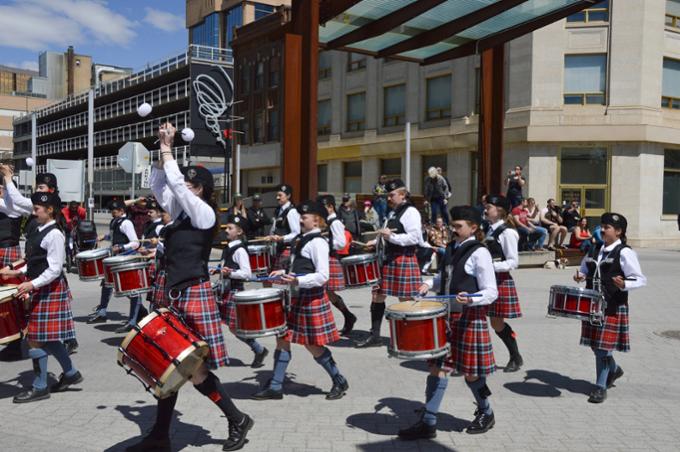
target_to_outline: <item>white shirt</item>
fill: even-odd
[[[635,278],[635,280],[625,280],[623,291],[626,291],[643,287],[647,285],[647,279],[642,273],[638,258],[636,252],[630,248],[623,248],[620,253],[620,261],[622,270],[625,278]],[[598,267],[602,260],[604,252],[610,252],[622,243],[620,239],[608,246],[601,248],[596,261]],[[590,258],[587,256],[582,260],[579,272],[588,277],[588,271],[587,264]]]
[[[17,210],[14,205],[6,189],[3,191],[3,195],[0,199],[0,211],[6,215],[11,218],[17,218],[22,216]]]
[[[300,235],[301,231],[300,222],[301,218],[297,209],[293,208],[288,211],[286,216],[288,223],[291,232],[283,236],[283,242],[285,243],[290,244]],[[292,204],[288,202],[279,208],[281,212],[285,211]],[[271,234],[275,236],[276,221],[273,221],[271,229]]]
[[[118,218],[124,218],[120,225],[120,231],[128,238],[129,242],[121,246],[126,251],[139,248],[139,244],[137,235],[132,222],[124,215]],[[112,238],[112,236],[109,237]]]
[[[494,261],[493,265],[496,272],[508,272],[511,270],[518,268],[519,262],[518,248],[519,236],[518,232],[514,229],[509,227],[501,233],[498,239],[505,256],[505,261]],[[490,227],[487,237],[492,237],[493,231],[497,229],[505,223],[503,220],[499,220]]]
[[[341,250],[346,246],[345,227],[342,221],[335,221],[331,224],[330,228],[333,238],[333,250]],[[327,221],[329,222],[337,217],[335,212],[327,217]]]
[[[62,232],[57,227],[46,234],[40,243],[40,247],[47,251],[47,256],[48,268],[33,280],[31,282],[35,288],[39,288],[49,284],[62,274],[62,270],[65,259],[65,238]],[[43,225],[40,225],[37,229],[38,232],[42,232],[46,228],[56,223],[55,219]],[[28,270],[26,265],[20,269],[24,274]]]
[[[5,191],[8,196],[7,199],[7,208],[12,210],[17,216],[27,216],[33,214],[33,205],[31,200],[21,195],[21,194],[12,182],[8,182],[5,187]]]
[[[422,230],[421,215],[415,207],[409,206],[399,220],[404,227],[405,233],[401,234],[393,233],[385,239],[391,243],[402,247],[417,245],[423,241],[422,236]],[[391,210],[389,218],[394,218],[395,213]]]
[[[316,272],[297,277],[299,287],[303,289],[313,288],[322,286],[327,283],[329,276],[329,246],[326,240],[313,239],[302,248],[301,255],[306,258],[311,259],[314,265]],[[316,228],[308,232],[304,233],[303,237],[313,233],[319,233],[320,229]]]
[[[481,247],[474,251],[465,263],[464,269],[467,274],[475,277],[479,288],[478,293],[482,296],[471,298],[472,302],[468,306],[479,306],[488,305],[494,302],[498,296],[498,292],[493,264],[491,256],[487,248]],[[441,274],[437,274],[436,278],[431,278],[424,281],[429,287],[431,291],[433,287],[439,287]],[[459,246],[475,238],[470,237],[458,245]]]
[[[239,248],[233,255],[232,257],[234,261],[240,268],[236,270],[232,270],[228,277],[232,279],[247,280],[252,279],[252,272],[249,257],[247,251],[243,248]],[[242,243],[241,240],[236,240],[228,243],[228,247],[232,248]],[[222,261],[222,265],[224,268],[224,261]]]
[[[203,230],[210,229],[215,225],[216,219],[214,210],[203,200],[199,197],[193,194],[187,187],[183,176],[175,160],[171,160],[164,164],[163,169],[159,169],[154,166],[150,177],[150,183],[151,189],[156,199],[163,208],[169,213],[173,220],[177,220],[183,211],[190,219],[193,227]]]

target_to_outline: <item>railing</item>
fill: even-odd
[[[605,105],[605,92],[600,92],[598,93],[564,93],[564,105]]]
[[[331,131],[331,125],[329,124],[326,124],[322,125],[318,125],[317,130],[317,134],[321,136],[328,135],[330,135]]]
[[[567,21],[568,23],[581,22],[585,23],[596,22],[607,22],[609,19],[609,11],[608,7],[593,7],[581,11],[570,16],[568,16]]]
[[[667,96],[662,96],[661,105],[663,108],[676,109],[680,109],[680,98],[678,98]]]
[[[405,122],[405,118],[404,114],[399,114],[401,115],[384,116],[383,121],[383,126],[385,127],[389,127],[403,125]]]
[[[365,129],[365,121],[363,120],[357,120],[355,121],[348,121],[347,124],[347,132],[351,132],[362,131]]]
[[[426,120],[430,121],[431,120],[446,119],[451,118],[451,108],[435,108],[431,109],[426,109]]]
[[[676,28],[680,28],[680,16],[673,15],[667,13],[665,16],[665,24],[667,27]]]

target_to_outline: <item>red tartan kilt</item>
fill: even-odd
[[[273,263],[272,270],[288,270],[290,260],[291,252],[291,248],[285,248],[282,252],[277,254],[275,258]]]
[[[422,278],[416,255],[408,256],[402,255],[395,258],[387,264],[382,267],[382,278],[376,290],[379,294],[383,295],[407,298],[415,297],[422,282]]]
[[[283,338],[292,343],[322,346],[339,340],[340,336],[336,328],[331,306],[324,287],[310,289],[299,289],[299,295],[292,297],[290,309],[287,316],[287,323],[288,329]]]
[[[456,370],[466,375],[475,376],[483,376],[493,373],[496,368],[487,319],[487,305],[478,307],[464,308],[462,313],[451,313],[449,320],[450,327],[449,338],[451,345],[451,353],[445,359],[442,368],[448,372]]]
[[[236,328],[236,308],[234,300],[235,291],[229,291],[222,296],[222,299],[218,301],[218,307],[222,321],[226,325],[234,332]]]
[[[629,324],[629,313],[628,304],[619,306],[615,315],[605,315],[602,326],[594,326],[584,320],[582,324],[580,344],[595,349],[626,352],[630,351]]]
[[[218,367],[227,365],[228,361],[227,351],[221,328],[221,320],[216,301],[212,289],[210,280],[184,289],[178,300],[169,300],[171,306],[180,314],[191,329],[208,343],[210,350],[210,354],[206,362],[209,367],[214,369]]]
[[[27,336],[28,340],[38,342],[63,341],[75,338],[75,332],[71,304],[72,298],[66,279],[61,277],[49,284],[38,289],[32,294],[31,307],[32,308],[29,319]]]
[[[338,258],[331,256],[329,259],[329,279],[326,286],[327,290],[337,292],[345,289],[345,283],[343,269],[341,264]]]
[[[151,283],[152,282],[154,281],[156,274],[156,266],[154,261],[151,261],[150,265],[148,268],[148,272]]]
[[[498,298],[489,306],[488,313],[488,317],[507,318],[518,318],[522,316],[521,310],[515,284],[513,279],[509,272],[501,272],[495,274],[498,288]]]
[[[164,307],[167,307],[168,305],[165,293],[165,288],[166,274],[164,269],[160,269],[155,276],[153,287],[151,294],[151,305],[152,309]]]
[[[21,250],[19,245],[11,246],[10,247],[0,248],[0,268],[4,267],[20,259],[21,257]]]

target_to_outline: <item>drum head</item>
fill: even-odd
[[[103,261],[104,265],[110,266],[114,265],[118,265],[123,263],[134,262],[139,260],[139,256],[113,256],[111,257],[105,258]]]
[[[550,290],[551,292],[563,294],[578,296],[584,296],[588,298],[597,298],[601,296],[600,292],[595,290],[578,287],[572,286],[553,285]]]
[[[247,248],[249,253],[254,253],[252,254],[261,253],[268,253],[269,251],[269,246],[267,245],[249,245]]]
[[[283,296],[284,290],[280,289],[268,288],[261,288],[263,289],[248,290],[240,291],[234,294],[235,301],[254,301],[261,300],[274,299],[279,298]]]
[[[402,314],[434,314],[447,308],[444,303],[433,301],[419,301],[417,302],[401,302],[390,305],[385,309],[388,313],[390,312]]]
[[[100,249],[96,249],[83,251],[76,254],[76,259],[95,259],[103,257],[108,256],[110,253],[109,249],[105,248]]]
[[[361,254],[359,255],[349,256],[341,259],[341,263],[344,265],[372,262],[376,260],[376,254]]]

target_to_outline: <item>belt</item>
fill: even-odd
[[[199,278],[194,278],[183,282],[172,288],[169,288],[167,292],[169,298],[173,301],[178,300],[186,288],[201,284],[211,280],[207,277],[201,277]]]

